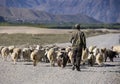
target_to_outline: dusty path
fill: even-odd
[[[0,56],[0,84],[120,84],[120,58],[115,58],[115,62],[109,62],[109,60],[106,62],[104,67],[100,67],[96,66],[92,67],[84,66],[81,67],[81,72],[71,70],[71,66],[69,65],[63,69],[58,67],[50,67],[50,64],[48,63],[39,63],[38,66],[34,67],[31,64],[33,63],[21,62],[17,63],[17,65],[13,65],[13,64],[10,60],[7,62],[3,62]],[[104,46],[108,48],[111,46],[109,45],[118,45],[119,43],[119,38],[120,34],[106,34],[108,35],[103,35],[99,36],[91,37],[87,39],[87,45],[96,45],[100,47]],[[69,45],[71,44],[67,43],[65,44],[58,44],[61,46]]]

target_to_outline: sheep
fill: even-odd
[[[72,49],[68,52],[68,56],[71,63],[73,64],[73,58],[74,52],[73,54],[73,49]]]
[[[95,55],[94,57],[93,53],[90,53],[88,56],[88,65],[93,66],[95,63]]]
[[[23,48],[22,51],[22,53],[24,61],[26,61],[24,60],[30,61],[30,59],[31,49],[29,48]]]
[[[93,52],[93,50],[97,47],[95,46],[91,46],[88,48],[89,52]]]
[[[72,50],[71,52],[72,48],[73,47],[69,46],[65,48],[66,55],[69,57],[68,62],[69,63],[70,63],[72,59],[71,58],[72,54]]]
[[[1,52],[4,47],[2,46],[0,46],[0,54],[1,56]]]
[[[69,46],[65,48],[65,51],[68,55],[68,53],[71,49],[71,47]]]
[[[1,53],[3,60],[6,61],[9,54],[9,50],[8,47],[4,47],[3,49],[2,47]]]
[[[99,49],[100,48],[95,47],[97,48],[92,49],[94,50],[92,51],[94,56],[95,56],[100,52]]]
[[[62,51],[58,51],[57,54],[57,62],[58,66],[64,68],[67,64],[69,58],[67,54],[66,56],[66,52],[64,50]]]
[[[103,63],[105,58],[106,48],[101,48],[99,52],[96,56],[96,63],[100,66],[101,66],[105,63]]]
[[[109,49],[106,49],[105,54],[105,63],[107,61],[107,57],[109,57],[110,61],[113,62],[113,58],[116,57],[117,53],[116,51],[113,51]]]
[[[39,61],[44,61],[44,62],[48,60],[46,56],[45,58],[45,50],[46,49],[43,48],[39,49],[39,54],[40,58]]]
[[[15,53],[17,53],[18,57],[17,55],[17,59],[21,59],[21,55],[22,51],[20,48],[14,48],[13,51]]]
[[[62,54],[63,53],[59,52],[57,54],[57,63],[60,68],[62,65],[63,59],[62,58]]]
[[[42,48],[42,46],[38,45],[37,45],[35,49],[38,50]]]
[[[88,59],[88,55],[89,53],[88,48],[85,49],[85,51],[84,49],[82,53],[81,64],[86,64],[84,63],[88,60],[87,57]]]
[[[118,58],[120,54],[120,45],[115,45],[117,46],[112,46],[112,50],[118,53]]]
[[[46,55],[47,53],[45,48],[39,45],[36,45],[38,46],[34,49],[39,50],[40,54],[39,52],[40,58],[39,62],[40,61],[48,62],[48,60]],[[45,54],[45,52],[46,52],[46,53]]]
[[[49,48],[45,48],[44,58],[43,56],[43,58],[44,62],[49,63],[49,59],[47,58],[47,54],[49,50]]]
[[[45,50],[46,49],[42,48],[41,49],[37,47],[31,54],[30,56],[32,61],[33,61],[33,66],[36,66],[39,61],[42,61],[42,58],[44,58]]]
[[[9,46],[8,49],[9,49],[9,53],[12,54],[13,52],[13,48],[14,50],[15,46]]]
[[[12,60],[12,62],[13,60],[15,65],[18,58],[18,53],[17,52],[13,52],[11,55]]]
[[[104,65],[103,64],[103,54],[99,53],[96,55],[96,63],[100,66]]]
[[[50,62],[51,66],[55,66],[56,58],[56,52],[55,48],[50,48],[47,52],[47,57]]]
[[[31,54],[30,56],[32,61],[33,61],[33,66],[36,66],[40,58],[39,54],[39,50],[34,50]]]

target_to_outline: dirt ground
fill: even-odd
[[[8,61],[3,61],[0,55],[0,84],[120,84],[120,58],[116,58],[115,57],[114,62],[110,62],[109,59],[105,62],[103,67],[99,67],[96,65],[92,67],[87,66],[89,65],[81,66],[81,72],[76,71],[72,71],[71,66],[69,63],[65,68],[61,68],[56,65],[55,67],[50,67],[50,64],[48,63],[37,63],[39,64],[35,67],[34,68],[31,62],[18,62],[16,63],[18,64],[14,65],[10,58]],[[120,33],[116,34],[110,34],[95,36],[87,38],[87,47],[89,47],[91,45],[96,45],[101,48],[102,47],[111,48],[112,45],[120,45]],[[7,33],[5,32],[14,33],[18,32],[17,33],[23,32],[26,33],[34,33],[39,32],[44,30],[46,33],[46,29],[41,30],[41,28],[39,31],[39,28],[34,29],[30,28],[29,30],[27,27],[27,29],[23,27],[23,30],[20,26],[21,29],[19,30],[15,30],[16,28],[13,30],[9,29],[5,27],[0,27],[0,33]],[[62,44],[57,44],[58,46],[62,46],[64,47],[72,44],[68,43],[64,43]],[[51,30],[48,33],[57,31],[56,32],[60,30],[56,30],[55,31]],[[69,31],[64,31],[62,30],[60,31],[66,32],[65,33]]]

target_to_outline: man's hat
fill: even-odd
[[[80,24],[75,24],[74,28],[76,29],[80,29]]]

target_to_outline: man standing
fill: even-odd
[[[76,68],[77,71],[80,71],[80,65],[82,53],[82,50],[86,48],[86,38],[84,32],[80,31],[80,24],[76,24],[74,28],[74,32],[72,34],[72,38],[71,36],[70,42],[72,43],[73,53],[74,54],[72,60],[73,61],[72,66],[72,70],[74,70]]]

